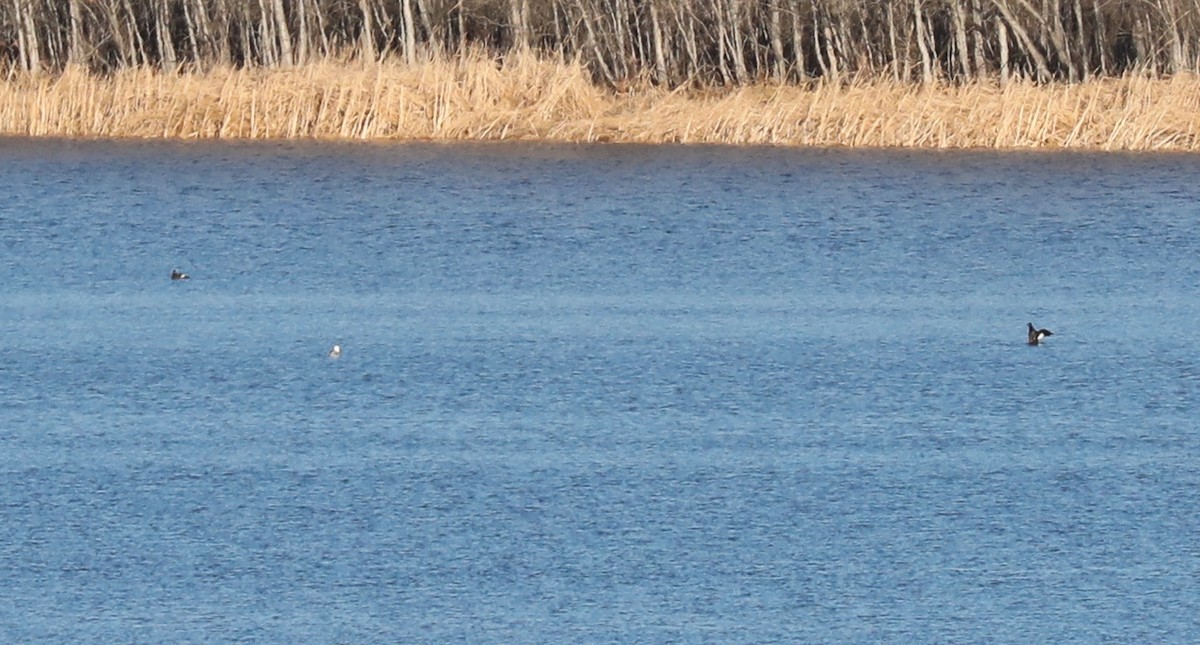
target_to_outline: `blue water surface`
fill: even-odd
[[[0,640],[7,642],[1200,642],[1200,236],[1196,235],[1200,157],[1172,155],[857,152],[715,147],[104,143],[0,140],[0,448]],[[1055,331],[1040,347],[1025,345],[1026,322]]]

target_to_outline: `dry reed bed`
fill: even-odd
[[[14,76],[0,83],[0,133],[30,136],[248,139],[293,138],[390,140],[545,140],[574,142],[607,141],[938,148],[1083,148],[1113,150],[1197,150],[1200,144],[1200,79],[1191,76],[1157,79],[1135,76],[1070,85],[990,84],[913,86],[884,80],[796,87],[762,85],[704,92],[665,91],[647,86],[615,94],[592,83],[583,67],[515,55],[502,64],[475,56],[420,64],[318,63],[288,70],[216,69],[201,73],[166,74],[148,69],[126,70],[101,78],[72,68],[56,76]]]

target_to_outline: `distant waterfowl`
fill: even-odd
[[[338,358],[341,356],[342,352],[341,346],[336,343],[328,353],[329,358]]]
[[[1041,340],[1053,334],[1049,329],[1038,329],[1030,322],[1028,325],[1028,345],[1038,345]]]
[[[177,269],[173,269],[171,275],[171,280],[187,280],[191,277],[188,274],[181,272]]]

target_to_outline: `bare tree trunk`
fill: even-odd
[[[625,4],[620,0],[613,0],[613,4],[609,7],[607,13],[611,19],[612,27],[612,48],[614,52],[612,58],[613,68],[618,79],[628,79],[631,74],[630,65],[635,57],[630,48],[632,40],[629,36],[630,32],[626,19],[629,13]]]
[[[125,0],[124,5],[125,15],[128,19],[123,23],[129,34],[129,41],[132,46],[132,52],[136,58],[134,65],[144,65],[148,60],[145,44],[137,25],[137,14],[129,0]]]
[[[171,11],[170,0],[157,0],[155,8],[155,30],[160,66],[164,71],[173,72],[177,64],[175,48],[171,33],[170,18]]]
[[[19,49],[18,54],[21,66],[26,72],[39,73],[42,67],[39,36],[33,13],[34,9],[32,0],[13,0],[14,7],[17,24],[18,45]]]
[[[653,51],[655,67],[655,78],[658,83],[663,84],[668,83],[668,74],[663,43],[663,36],[658,9],[658,0],[649,0],[649,10],[651,22],[653,43]]]
[[[295,5],[296,9],[297,22],[296,33],[296,44],[294,60],[298,65],[305,65],[309,60],[309,41],[310,37],[308,19],[308,0],[298,0]]]
[[[828,66],[831,76],[831,80],[836,83],[841,81],[840,67],[837,52],[834,45],[834,36],[832,28],[827,20],[824,29],[824,34],[826,51],[828,59]]]
[[[58,12],[52,8],[47,8],[51,10],[42,13],[43,64],[54,70],[61,70],[64,64],[64,60],[68,55],[67,49],[68,45],[64,39],[68,37],[70,33],[64,32],[58,20]]]
[[[734,82],[734,77],[728,66],[728,32],[726,24],[726,15],[723,9],[723,2],[718,1],[713,8],[716,15],[718,31],[718,54],[718,68],[720,71],[723,82],[728,83]]]
[[[681,32],[688,58],[688,63],[686,71],[689,83],[701,73],[699,54],[695,26],[696,21],[693,7],[688,3],[686,11],[686,22],[683,15],[684,10],[676,8],[675,15],[677,25]]]
[[[569,52],[577,52],[579,49],[574,29],[569,26],[566,8],[557,0],[553,1],[554,15],[555,38],[557,45],[556,52],[561,62],[567,61]]]
[[[985,52],[984,28],[986,23],[981,10],[980,0],[971,0],[972,26],[973,24],[972,34],[976,77],[981,78],[987,75],[991,67]]]
[[[228,37],[223,38],[213,35],[219,32],[227,32],[227,29],[215,29],[211,23],[205,0],[187,0],[184,5],[185,14],[188,24],[188,38],[192,48],[194,64],[215,64],[226,66],[230,64],[230,57]]]
[[[868,26],[864,16],[859,13],[858,26],[860,30],[860,39],[866,51],[865,56],[866,71],[874,77],[878,77],[880,70],[886,66],[883,53],[882,51],[877,51],[876,45],[883,45],[874,37],[878,34],[873,34]]]
[[[207,26],[217,22],[213,29],[208,30],[208,34],[214,34],[212,42],[218,49],[217,62],[223,66],[229,66],[233,64],[233,44],[230,32],[230,23],[233,18],[229,10],[225,0],[219,0],[216,8],[217,12],[215,20],[207,11],[204,0],[197,0],[196,6],[198,15],[201,15],[200,24]]]
[[[955,38],[955,47],[957,51],[957,56],[964,79],[971,79],[973,74],[968,43],[964,4],[965,0],[953,0],[953,14]]]
[[[1180,20],[1175,6],[1171,0],[1165,0],[1161,5],[1166,23],[1166,36],[1169,43],[1168,51],[1168,71],[1172,74],[1176,74],[1182,71],[1186,67],[1184,51],[1185,48],[1182,35],[1179,28]]]
[[[186,31],[188,52],[190,52],[190,60],[195,64],[199,63],[203,56],[201,52],[197,32],[198,31],[191,8],[191,0],[185,0],[182,5],[182,10]]]
[[[1073,0],[1073,9],[1075,16],[1075,26],[1077,34],[1077,39],[1076,47],[1078,48],[1077,57],[1080,62],[1080,67],[1081,79],[1085,82],[1089,80],[1091,75],[1092,67],[1091,57],[1087,43],[1086,32],[1083,21],[1083,13],[1081,0]]]
[[[514,50],[524,51],[528,49],[529,45],[528,10],[528,0],[509,0],[510,8],[510,15],[511,45]]]
[[[259,22],[257,27],[261,64],[266,67],[272,67],[276,65],[278,60],[278,44],[266,0],[258,0],[259,14]]]
[[[326,22],[324,18],[324,13],[316,2],[318,0],[314,0],[312,16],[315,19],[316,25],[314,32],[319,36],[319,40],[314,41],[314,45],[319,45],[320,57],[329,57],[334,49],[331,43],[329,31],[326,26]]]
[[[1147,33],[1146,23],[1140,15],[1135,18],[1132,33],[1133,40],[1136,50],[1138,59],[1135,64],[1140,67],[1146,70],[1151,70],[1156,68],[1154,58]]]
[[[1007,28],[1004,21],[1000,16],[995,18],[998,37],[1000,63],[1000,78],[1001,86],[1007,85],[1010,81],[1009,52],[1009,48]]]
[[[1105,35],[1105,25],[1101,15],[1099,0],[1093,0],[1092,5],[1095,16],[1094,22],[1095,26],[1095,40],[1099,56],[1100,69],[1100,73],[1106,75],[1109,73],[1110,66],[1108,58],[1108,44]]]
[[[823,17],[817,5],[816,0],[810,0],[810,4],[812,12],[812,21],[813,45],[817,62],[817,66],[823,79],[827,79],[831,76],[829,67],[831,63],[827,63],[826,56],[823,40],[824,35],[822,29]]]
[[[783,83],[787,77],[787,64],[782,36],[781,10],[779,5],[782,0],[769,0],[769,36],[773,60],[773,71],[776,82]]]
[[[461,54],[465,51],[467,44],[467,38],[465,22],[465,10],[463,4],[463,0],[457,0],[457,21],[458,43],[456,50]]]
[[[70,0],[69,4],[70,38],[68,58],[68,64],[72,65],[87,66],[89,62],[85,60],[86,52],[82,25],[83,21],[82,8],[80,4],[81,0]]]
[[[742,17],[742,9],[741,0],[729,0],[728,8],[729,12],[729,21],[732,31],[732,39],[733,59],[735,75],[738,83],[745,83],[749,76],[744,57],[745,47],[741,29]]]
[[[238,30],[241,37],[241,54],[242,64],[247,66],[253,64],[253,47],[251,39],[252,22],[250,14],[250,5],[248,0],[231,0],[237,4],[234,6],[240,6],[240,16],[232,16],[227,20],[230,22],[240,18],[242,27]],[[221,13],[228,13],[227,4],[221,7],[227,11]]]
[[[420,20],[420,25],[429,40],[426,45],[431,45],[436,49],[440,49],[440,22],[431,20],[431,13],[426,0],[415,0],[417,11],[416,13]],[[418,32],[414,27],[413,38],[413,55],[415,59],[416,42]],[[412,7],[410,6],[408,11],[412,12]]]
[[[893,4],[889,1],[886,6],[886,17],[888,34],[890,57],[893,81],[898,82],[902,81],[907,82],[908,78],[908,70],[901,67],[901,59],[898,49]]]
[[[1069,81],[1073,83],[1079,81],[1079,74],[1071,53],[1070,44],[1067,39],[1065,30],[1062,20],[1062,8],[1060,0],[1052,0],[1051,7],[1051,31],[1056,50],[1061,60],[1067,67]]]
[[[804,82],[808,77],[808,71],[806,57],[804,52],[803,33],[803,28],[800,21],[800,0],[793,0],[791,4],[792,22],[792,40],[794,64],[798,79]]]
[[[294,65],[296,61],[294,56],[291,36],[283,0],[272,0],[272,12],[274,20],[275,35],[278,43],[279,63],[286,68]]]
[[[377,60],[377,52],[374,39],[374,29],[373,10],[370,4],[370,0],[359,0],[359,6],[362,17],[362,22],[360,38],[360,55],[364,62],[372,62]]]
[[[929,49],[927,45],[925,21],[922,13],[921,0],[913,0],[913,6],[914,22],[916,33],[916,38],[919,51],[921,56],[922,68],[922,83],[927,84],[932,83],[933,79],[932,63]]]
[[[848,57],[858,49],[854,45],[848,30],[844,15],[839,15],[835,23],[832,41],[835,45],[835,51],[840,55],[842,64],[841,69],[846,72],[850,72],[860,69],[866,54],[860,51],[857,60],[853,60]]]
[[[410,0],[400,0],[402,20],[404,51],[405,62],[410,65],[415,63],[416,55],[415,23]]]

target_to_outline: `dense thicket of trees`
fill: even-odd
[[[582,60],[598,79],[618,86],[640,76],[669,86],[690,83],[740,84],[768,78],[796,82],[815,77],[848,78],[859,73],[908,81],[1021,76],[1038,80],[1081,81],[1097,75],[1116,75],[1135,67],[1166,73],[1197,69],[1200,52],[1200,0],[108,0],[0,0],[0,60],[17,70],[57,70],[74,63],[101,72],[129,66],[164,67],[225,65],[278,67],[304,64],[316,59],[395,56],[408,60],[478,48],[500,57],[528,47],[544,54]]]

